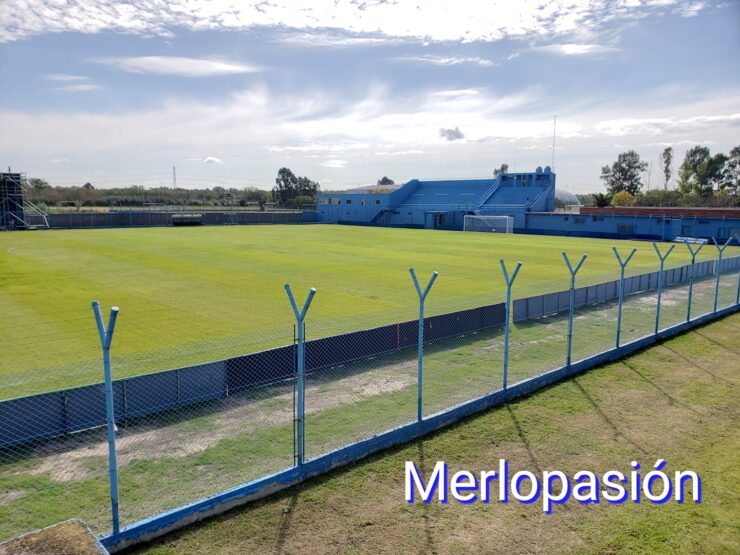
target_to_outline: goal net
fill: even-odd
[[[513,233],[513,217],[509,216],[491,216],[469,215],[464,215],[464,231],[477,232],[512,233]]]

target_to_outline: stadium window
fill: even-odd
[[[620,234],[627,235],[633,235],[635,231],[635,227],[634,224],[618,224],[617,228],[617,232]]]
[[[380,205],[380,199],[375,199],[375,203],[376,205]]]
[[[348,205],[352,204],[352,200],[351,199],[347,199],[346,202],[347,206]]]
[[[574,224],[584,224],[585,222],[585,218],[581,217],[574,217]]]
[[[366,205],[366,202],[363,198],[361,201],[361,205],[364,205],[362,206]]]

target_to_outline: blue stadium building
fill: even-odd
[[[317,221],[323,223],[454,230],[463,230],[466,215],[491,216],[509,216],[513,223],[513,232],[518,233],[623,239],[637,239],[671,241],[679,237],[714,238],[720,242],[740,235],[740,209],[636,207],[612,208],[575,207],[575,211],[555,211],[556,175],[549,167],[539,168],[530,173],[503,173],[495,178],[483,179],[427,181],[414,179],[402,185],[363,187],[339,193],[319,193],[317,201]]]
[[[382,186],[361,188],[341,193],[331,193],[319,194],[317,201],[317,214],[319,222],[455,230],[463,230],[465,215],[509,216],[514,218],[514,227],[526,227],[525,217],[527,213],[540,212],[552,212],[555,208],[555,174],[547,167],[531,173],[502,173],[497,178],[487,179],[429,181],[414,179],[400,186]]]

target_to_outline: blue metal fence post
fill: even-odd
[[[500,258],[500,263],[507,288],[505,310],[506,314],[504,344],[503,378],[503,389],[507,389],[508,371],[508,349],[510,329],[511,313],[511,288],[522,264],[519,260],[511,276],[508,274],[504,260]]]
[[[562,254],[570,274],[569,308],[568,329],[567,344],[566,363],[567,367],[571,365],[572,342],[574,309],[575,299],[575,279],[577,273],[587,258],[587,254],[583,254],[581,259],[574,269],[571,264],[565,250]]]
[[[664,277],[664,263],[667,258],[675,247],[675,245],[671,245],[664,256],[658,248],[657,243],[653,242],[654,249],[660,261],[660,266],[658,280],[658,289],[656,309],[655,334],[659,332],[660,311],[661,307],[662,292]]]
[[[616,248],[617,247],[613,247],[613,251],[620,265],[620,276],[618,296],[618,311],[616,337],[616,347],[619,348],[621,335],[621,326],[624,291],[624,278],[625,268],[637,250],[636,248],[633,248],[627,258],[623,261]]]
[[[291,306],[295,316],[297,324],[297,372],[298,384],[296,418],[297,427],[296,456],[298,465],[303,465],[304,455],[305,419],[305,394],[304,375],[305,371],[304,332],[304,320],[313,298],[316,292],[316,288],[311,288],[303,307],[299,312],[299,310],[289,284],[285,284],[285,289],[289,298]]]
[[[119,308],[115,306],[111,308],[107,329],[104,322],[98,301],[93,301],[92,305],[103,353],[104,379],[108,449],[109,483],[111,502],[112,533],[116,535],[120,531],[118,474],[115,432],[116,434],[113,393],[110,350]]]
[[[736,303],[734,304],[740,304],[740,270],[738,270],[738,275],[736,293]],[[735,238],[739,245],[740,243],[740,235],[735,235]]]
[[[725,249],[732,240],[732,237],[728,238],[726,242],[720,247],[715,238],[712,236],[712,240],[716,247],[718,251],[718,257],[716,269],[716,279],[714,300],[713,307],[713,312],[717,312],[718,298],[718,294],[720,285],[720,281],[721,269],[723,253]]]
[[[695,261],[696,256],[704,245],[701,242],[695,252],[686,239],[684,242],[691,255],[691,263],[689,281],[688,301],[687,312],[687,316],[686,321],[689,322],[690,320],[692,300],[693,286],[694,273]]]
[[[419,284],[413,268],[409,268],[409,272],[412,278],[414,285],[419,297],[419,312],[418,335],[418,375],[417,382],[418,386],[417,401],[417,420],[421,421],[423,417],[423,361],[424,321],[424,312],[425,300],[430,290],[438,275],[438,271],[434,271],[424,291],[422,291]]]

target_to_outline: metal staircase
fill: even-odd
[[[494,183],[482,196],[479,201],[479,206],[481,206],[487,202],[495,193],[499,187],[500,187],[501,183],[500,179],[496,179]]]
[[[5,230],[35,229],[40,227],[49,228],[48,214],[37,205],[24,199],[24,193],[28,193],[25,173],[0,173],[0,229]]]

